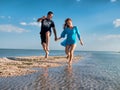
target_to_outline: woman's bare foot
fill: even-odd
[[[69,59],[69,55],[68,54],[66,58]]]
[[[70,58],[70,54],[68,53],[66,58],[69,59]]]
[[[72,60],[69,60],[68,64],[71,65],[72,64]]]

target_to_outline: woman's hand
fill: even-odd
[[[80,43],[83,47],[83,43],[82,40],[80,40]]]

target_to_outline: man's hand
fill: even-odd
[[[57,37],[55,37],[55,41],[57,41]]]
[[[44,16],[41,18],[44,19],[48,17]]]
[[[38,18],[37,22],[40,22],[44,19],[48,17],[44,16],[40,18]]]

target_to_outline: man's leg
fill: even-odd
[[[46,43],[42,43],[42,46],[45,52],[46,53],[45,58],[48,58],[48,54],[49,54],[48,50],[46,48],[47,44],[46,46]]]
[[[49,53],[47,49],[46,40],[46,34],[43,33],[41,36],[41,41],[43,49],[45,52],[46,53],[45,58],[47,58]]]
[[[50,32],[48,30],[46,33],[46,48],[48,52],[49,50],[49,46],[50,36]]]
[[[43,50],[46,51],[46,43],[42,43]]]

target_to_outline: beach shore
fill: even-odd
[[[42,68],[49,67],[47,68],[53,67],[57,67],[67,64],[68,61],[65,56],[49,56],[46,60],[46,58],[43,57],[45,56],[28,56],[24,57],[10,57],[0,58],[0,77],[3,77],[16,76],[24,75],[36,72],[38,71],[33,69],[34,68]],[[73,60],[73,63],[79,60],[80,60],[81,57],[79,56],[75,56]]]

